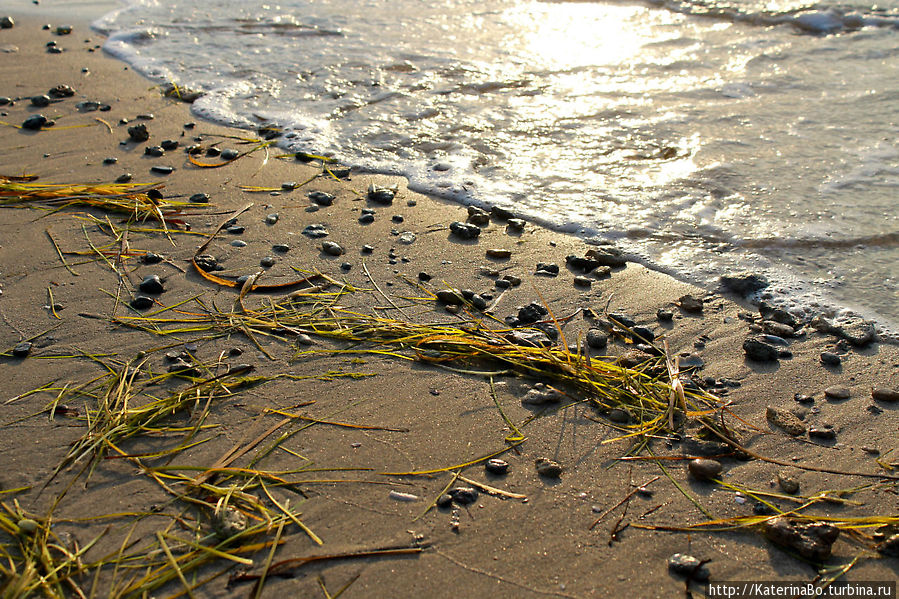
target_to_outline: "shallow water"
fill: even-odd
[[[764,271],[775,281],[770,294],[810,309],[852,307],[894,332],[899,330],[899,278],[899,1],[808,5],[785,0],[768,2],[541,2],[529,0],[455,0],[437,5],[416,0],[284,0],[278,4],[252,0],[138,0],[95,25],[111,35],[105,48],[149,76],[208,92],[192,108],[202,116],[248,128],[271,122],[286,129],[289,149],[329,153],[370,170],[406,175],[415,189],[464,202],[505,206],[542,223],[592,239],[614,241],[649,265],[712,288],[721,273],[745,270]]]

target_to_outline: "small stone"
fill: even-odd
[[[851,315],[847,315],[840,318],[832,320],[820,315],[811,321],[811,326],[817,330],[844,339],[857,346],[865,346],[875,339],[876,335],[874,324],[857,316]]]
[[[574,277],[573,282],[575,286],[582,287],[590,288],[594,279],[581,275]]]
[[[307,226],[303,229],[302,234],[308,237],[315,239],[324,237],[329,235],[329,233],[325,227],[321,224],[313,224]]]
[[[9,29],[14,27],[15,23],[13,18],[9,16],[3,16],[0,20],[0,29]]]
[[[326,254],[333,256],[339,256],[344,253],[344,249],[340,245],[335,242],[331,241],[327,241],[322,243],[322,251]]]
[[[506,339],[513,344],[528,347],[549,347],[553,345],[553,341],[544,331],[534,330],[519,330],[506,335]]]
[[[145,124],[142,123],[128,128],[128,134],[130,139],[135,142],[143,142],[148,140],[150,136],[149,132]]]
[[[460,305],[464,303],[464,299],[461,295],[459,291],[452,289],[443,289],[436,292],[436,297],[439,302],[450,305]]]
[[[542,405],[561,402],[564,397],[556,390],[541,383],[536,383],[533,388],[528,391],[523,397],[521,401],[523,405],[535,405],[540,406]]]
[[[524,230],[526,223],[523,219],[515,218],[510,218],[507,222],[508,227],[511,231],[516,232],[520,232]]]
[[[387,205],[392,204],[396,194],[396,190],[389,188],[381,187],[375,184],[371,184],[368,188],[367,195],[368,200],[377,204]]]
[[[58,35],[68,35],[72,33],[73,27],[70,25],[63,25],[57,27],[55,33]]]
[[[103,164],[107,164],[108,165],[117,163],[118,159],[115,157],[107,157],[103,159]]]
[[[177,140],[173,140],[169,139],[170,140],[165,140],[161,142],[161,146],[164,150],[169,151],[175,150],[179,147],[179,143]]]
[[[140,311],[146,310],[150,308],[155,304],[154,300],[150,297],[145,295],[135,295],[130,302],[130,306],[135,309]]]
[[[720,277],[720,281],[726,289],[739,295],[745,296],[765,288],[769,285],[769,281],[765,276],[753,273],[742,273],[734,275],[725,275]]]
[[[245,227],[241,225],[232,225],[225,228],[225,232],[234,235],[239,235],[245,233]]]
[[[462,239],[470,240],[476,238],[480,235],[481,230],[478,226],[457,221],[454,221],[449,227],[451,233]]]
[[[498,259],[504,260],[510,258],[512,254],[511,250],[505,249],[494,248],[490,249],[487,249],[485,253],[487,258]]]
[[[33,347],[33,343],[29,341],[23,341],[13,346],[12,353],[13,357],[20,358],[24,358],[28,356],[31,351]]]
[[[814,438],[822,440],[836,440],[836,432],[832,428],[822,427],[811,427],[808,432],[810,438]]]
[[[174,171],[173,167],[165,165],[155,165],[151,167],[150,171],[154,173],[165,175],[169,175]]]
[[[205,193],[195,193],[189,197],[189,202],[194,203],[208,203],[210,199],[209,194]]]
[[[165,150],[160,146],[146,146],[143,154],[153,157],[161,157],[165,154]]]
[[[157,295],[163,293],[164,289],[162,280],[158,275],[154,274],[145,277],[138,286],[140,290],[146,293]]]
[[[290,246],[287,244],[278,243],[271,246],[273,251],[281,254],[286,253],[290,250]]]
[[[301,333],[296,336],[295,340],[298,345],[310,346],[314,344],[314,341],[309,335]]]
[[[436,500],[436,505],[438,508],[445,509],[449,508],[453,502],[453,497],[448,494],[443,494]]]
[[[266,215],[265,220],[265,221],[267,225],[273,225],[277,223],[279,219],[279,214],[277,213],[273,213]]]
[[[871,394],[873,399],[877,401],[887,402],[890,403],[899,402],[899,391],[885,387],[879,386],[873,388]]]
[[[500,289],[505,289],[511,287],[511,283],[507,280],[503,279],[499,279],[495,281],[495,286]]]
[[[397,501],[410,502],[418,501],[420,498],[416,495],[410,493],[406,493],[393,490],[389,492],[388,496],[392,499]]]
[[[657,319],[661,322],[670,322],[673,320],[674,314],[671,310],[663,309],[659,309],[656,314]]]
[[[778,472],[777,477],[777,481],[782,491],[791,495],[796,494],[800,488],[800,482],[794,477],[785,472]]]
[[[332,206],[335,200],[335,195],[323,191],[319,191],[315,190],[308,193],[309,199],[319,205],[324,206]]]
[[[528,324],[536,322],[548,315],[548,311],[546,307],[541,304],[536,302],[533,302],[525,306],[522,306],[518,308],[517,318],[521,323]]]
[[[719,476],[723,470],[722,464],[715,460],[703,458],[692,459],[688,464],[688,470],[691,475],[698,480],[708,480]]]
[[[522,281],[520,277],[513,275],[505,275],[501,279],[508,281],[512,287],[517,287],[521,285]]]
[[[41,108],[49,106],[51,102],[51,98],[46,95],[38,95],[30,98],[31,105],[37,107]]]
[[[448,493],[458,505],[468,505],[477,501],[478,493],[473,487],[454,487],[448,491]]]
[[[591,272],[600,266],[599,262],[590,258],[581,257],[574,255],[568,255],[566,258],[566,264],[572,269],[580,271],[585,274]]]
[[[625,266],[627,261],[623,254],[618,248],[607,246],[592,248],[585,253],[586,257],[591,259],[600,265],[615,268]]]
[[[876,547],[877,551],[883,555],[896,558],[899,557],[899,533],[890,536]]]
[[[370,213],[364,213],[359,217],[358,222],[361,224],[370,224],[374,222],[375,218],[374,214]]]
[[[129,173],[124,173],[116,178],[115,182],[118,183],[127,183],[131,181],[133,179],[133,175]]]
[[[538,474],[543,477],[556,479],[560,477],[563,471],[563,467],[558,463],[545,457],[538,457],[535,461],[535,468]]]
[[[851,393],[849,388],[843,385],[833,385],[824,389],[825,398],[837,400],[845,400],[850,398]]]
[[[607,417],[610,421],[616,423],[620,424],[624,424],[630,422],[631,418],[630,414],[625,410],[618,408],[614,408],[608,411]]]
[[[23,121],[21,128],[28,130],[40,130],[46,125],[50,122],[44,115],[39,114],[35,114],[30,116]]]
[[[391,217],[391,221],[395,223],[403,223],[405,218],[401,215],[397,214],[398,215],[394,215]]]
[[[68,85],[63,84],[55,86],[48,91],[48,95],[52,98],[65,98],[74,96],[76,92],[75,89]]]
[[[589,329],[585,336],[588,347],[595,349],[601,350],[606,348],[608,343],[608,336],[602,329]]]
[[[782,338],[787,338],[792,337],[795,333],[794,328],[789,325],[772,320],[764,320],[762,323],[763,332]]]
[[[688,294],[678,298],[677,305],[686,312],[696,314],[703,312],[703,300],[692,295]]]
[[[804,435],[806,431],[806,427],[799,418],[789,411],[776,408],[769,405],[766,409],[766,418],[771,424],[783,430],[791,436],[799,436]]]
[[[417,238],[415,234],[409,231],[405,231],[400,234],[397,239],[399,243],[406,245],[410,245],[415,242]]]
[[[266,256],[260,260],[260,265],[265,268],[269,268],[273,266],[276,262],[275,258],[270,256]]]
[[[548,276],[553,277],[559,275],[559,265],[552,263],[543,263],[541,262],[537,264],[535,274],[537,275]]]
[[[820,360],[822,364],[833,367],[840,366],[842,361],[841,357],[837,354],[830,352],[825,351],[820,354]]]
[[[141,258],[141,262],[144,264],[157,264],[163,261],[164,257],[161,255],[154,252],[146,252]]]
[[[485,472],[498,476],[505,475],[507,472],[509,467],[509,463],[499,458],[491,458],[485,464]]]
[[[777,361],[779,354],[777,348],[768,343],[758,338],[750,338],[745,340],[742,347],[748,359],[759,362],[768,362]]]
[[[210,146],[212,147],[207,148],[205,152],[206,156],[209,157],[216,157],[220,156],[222,152],[220,148],[214,146]]]
[[[367,245],[363,245],[360,251],[364,254],[369,254],[373,253],[374,249],[374,247],[366,244]]]
[[[206,272],[212,272],[220,269],[219,264],[214,256],[207,254],[202,254],[194,257],[193,262],[202,270]]]
[[[241,248],[242,248],[247,246],[247,242],[244,241],[239,239],[235,239],[230,242],[230,245],[234,247]]]
[[[784,517],[780,517],[765,522],[764,527],[766,537],[773,542],[795,551],[804,558],[820,563],[830,557],[833,543],[839,538],[840,530],[835,526],[825,523],[814,522],[810,523],[803,523],[792,521]]]
[[[241,154],[236,150],[229,148],[221,151],[221,157],[223,160],[230,161],[236,160]]]
[[[710,577],[710,573],[707,567],[697,558],[690,555],[677,553],[670,556],[667,562],[669,570],[673,573],[686,578],[700,582],[708,581]]]

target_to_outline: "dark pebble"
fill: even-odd
[[[762,275],[751,273],[742,273],[734,275],[725,275],[720,277],[720,281],[723,287],[732,292],[745,296],[765,288],[770,284],[767,278]]]
[[[358,222],[361,224],[368,224],[373,223],[375,219],[373,214],[363,214],[359,217]]]
[[[558,463],[552,460],[542,457],[538,457],[535,461],[535,469],[539,475],[548,478],[559,478],[563,471],[563,467]]]
[[[536,270],[535,274],[539,275],[550,276],[557,276],[559,272],[559,265],[552,263],[541,263],[543,262],[537,264]]]
[[[279,214],[277,213],[273,213],[269,214],[265,217],[265,221],[267,225],[273,225],[277,223],[279,219]]]
[[[49,96],[45,95],[38,95],[30,98],[30,102],[32,106],[43,108],[49,106],[51,100]]]
[[[661,322],[672,322],[674,315],[672,311],[664,309],[659,309],[656,314],[657,319]]]
[[[231,241],[230,245],[234,247],[242,248],[247,246],[247,244],[245,241],[238,239],[234,239],[236,240]]]
[[[222,151],[219,147],[212,146],[206,149],[205,153],[207,157],[217,157],[221,155]]]
[[[667,562],[669,570],[673,573],[686,578],[701,582],[709,581],[710,573],[702,561],[695,557],[690,555],[677,553],[669,557]]]
[[[586,334],[586,341],[589,348],[602,350],[606,348],[608,344],[608,335],[600,329],[589,329]]]
[[[461,305],[463,302],[463,298],[458,291],[450,289],[443,289],[436,292],[436,297],[439,302],[450,305]]]
[[[899,391],[882,386],[880,387],[873,387],[871,394],[873,399],[879,401],[891,403],[899,402]]]
[[[423,282],[431,281],[432,277],[429,273],[423,271],[418,273],[418,279]]]
[[[808,432],[810,438],[814,438],[822,440],[834,440],[836,437],[836,432],[832,428],[820,427],[811,427]]]
[[[38,114],[29,116],[22,124],[21,127],[28,130],[39,130],[50,122],[44,115]]]
[[[126,183],[130,182],[133,178],[133,175],[129,173],[125,173],[116,178],[115,182],[118,183]]]
[[[221,154],[221,158],[229,161],[234,160],[239,157],[239,151],[229,148],[222,151]]]
[[[146,252],[142,257],[142,262],[145,264],[157,264],[163,261],[163,256],[159,254],[152,252]]]
[[[310,191],[308,195],[309,199],[317,204],[324,206],[329,206],[333,205],[335,199],[334,195],[326,192],[315,190],[317,191]]]
[[[21,358],[27,357],[31,351],[33,347],[32,343],[28,341],[23,341],[14,346],[12,350],[12,354],[14,357]]]
[[[842,360],[840,356],[834,353],[830,352],[822,352],[820,355],[820,360],[822,364],[829,366],[839,366]]]
[[[164,165],[155,165],[151,167],[150,171],[154,173],[160,174],[167,175],[171,174],[174,170],[174,168],[170,166]]]
[[[593,283],[593,279],[583,275],[579,275],[574,277],[573,284],[578,287],[582,287],[587,288],[591,287]]]
[[[829,399],[842,400],[849,399],[851,394],[849,388],[843,385],[833,385],[825,389],[824,392],[825,397]]]
[[[681,309],[685,311],[685,312],[697,314],[703,312],[703,300],[688,294],[680,297],[677,303]]]
[[[526,223],[523,219],[515,218],[511,218],[507,220],[507,225],[509,229],[515,232],[520,232],[524,230]]]
[[[508,462],[498,458],[491,458],[485,464],[485,469],[488,473],[499,476],[507,473],[509,466]]]
[[[442,494],[436,501],[436,507],[444,509],[449,508],[453,502],[453,497],[448,494]]]
[[[499,279],[495,281],[495,286],[500,289],[505,289],[511,287],[511,282],[505,279]]]
[[[226,227],[225,231],[230,234],[237,235],[243,234],[245,231],[245,227],[240,225],[232,225],[227,227]]]
[[[170,151],[177,149],[179,146],[179,142],[175,140],[165,140],[160,143],[163,150]]]
[[[693,477],[699,480],[707,480],[719,476],[723,469],[722,464],[715,460],[700,458],[689,461],[688,470]]]
[[[153,299],[145,295],[136,295],[130,302],[131,307],[137,310],[146,310],[152,307],[155,303]]]
[[[262,267],[269,268],[273,266],[276,262],[275,258],[270,256],[266,256],[260,260],[260,264]]]
[[[341,263],[340,268],[345,272],[349,271],[352,268],[352,264],[348,262],[343,262],[345,263]]]
[[[315,239],[324,237],[330,234],[325,227],[321,224],[313,224],[307,226],[303,229],[302,234],[308,237]]]
[[[15,23],[12,17],[8,16],[3,16],[0,20],[0,29],[9,29],[14,27]]]
[[[154,275],[149,275],[144,278],[139,285],[139,289],[145,293],[154,294],[161,294],[164,290],[163,284],[161,279],[158,275],[152,274]]]
[[[143,154],[153,157],[161,157],[165,154],[165,150],[160,146],[146,146]]]
[[[394,190],[378,186],[372,183],[367,190],[367,197],[369,201],[379,204],[386,205],[392,204],[396,194]]]
[[[104,158],[103,163],[108,165],[117,163],[118,159],[115,157],[106,157],[108,158]]]
[[[452,234],[462,239],[470,240],[478,237],[482,230],[476,225],[464,223],[457,221],[455,221],[450,224],[449,228]]]
[[[189,202],[194,203],[208,203],[210,199],[209,194],[205,193],[195,193],[189,197]]]
[[[462,505],[469,505],[478,500],[478,491],[471,487],[456,487],[449,490],[448,493],[457,504]]]
[[[290,246],[286,244],[275,244],[272,246],[272,250],[279,253],[286,253],[290,250]]]
[[[360,252],[364,254],[370,254],[374,251],[374,247],[370,245],[365,245],[361,248]]]
[[[768,362],[777,361],[779,352],[777,348],[757,338],[750,338],[745,340],[742,346],[747,358],[754,361],[763,362]]]
[[[143,142],[148,140],[150,136],[149,132],[145,124],[142,123],[128,128],[129,137],[132,141],[137,142]]]
[[[218,262],[214,256],[207,254],[202,254],[194,257],[193,261],[199,268],[206,272],[212,272],[220,269]]]

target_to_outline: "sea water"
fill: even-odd
[[[508,208],[534,221],[596,241],[612,241],[640,262],[712,289],[720,275],[746,271],[766,274],[772,282],[766,296],[813,313],[849,307],[892,331],[899,328],[899,0],[807,4],[791,0],[632,1],[422,0],[134,0],[95,23],[109,37],[104,48],[151,78],[206,93],[192,105],[197,115],[241,127],[278,126],[286,132],[282,143],[288,150],[325,153],[368,170],[407,176],[413,189],[465,203]]]

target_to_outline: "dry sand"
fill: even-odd
[[[547,304],[559,318],[585,308],[622,312],[665,335],[672,353],[695,352],[706,363],[697,378],[729,379],[730,425],[751,452],[795,465],[723,458],[725,482],[746,488],[778,493],[777,472],[795,475],[802,495],[852,488],[850,505],[824,504],[806,511],[819,516],[894,516],[897,512],[896,480],[815,472],[805,467],[894,475],[898,406],[872,400],[871,387],[899,388],[897,348],[883,343],[842,350],[842,366],[824,367],[818,357],[837,340],[813,331],[789,342],[793,357],[765,365],[746,360],[741,346],[759,317],[754,308],[629,263],[586,289],[575,286],[564,256],[588,250],[583,241],[528,225],[519,236],[494,219],[474,242],[460,242],[448,233],[449,222],[466,220],[465,208],[411,193],[401,179],[353,173],[343,182],[321,176],[295,191],[247,193],[240,186],[279,187],[286,181],[304,182],[322,169],[259,151],[217,170],[190,165],[182,148],[198,136],[223,148],[247,149],[229,136],[255,136],[199,121],[181,104],[95,48],[103,41],[82,22],[66,37],[42,30],[38,18],[16,16],[16,27],[0,31],[0,94],[17,100],[0,108],[4,123],[18,125],[37,111],[57,120],[53,129],[35,132],[0,126],[0,175],[36,174],[45,183],[109,182],[128,171],[136,182],[163,183],[166,197],[208,192],[214,205],[190,210],[191,232],[208,235],[233,210],[254,203],[237,221],[246,227],[243,249],[229,245],[235,235],[219,234],[209,248],[232,274],[254,273],[266,255],[278,260],[261,282],[290,281],[293,267],[320,271],[362,289],[339,300],[341,305],[363,312],[423,322],[461,322],[434,302],[408,300],[427,295],[411,284],[423,270],[434,278],[423,286],[432,292],[447,286],[499,293],[481,267],[518,275],[524,282],[502,295],[494,310],[500,319],[533,300]],[[294,344],[260,338],[269,359],[243,334],[189,345],[199,362],[251,363],[263,377],[285,372],[310,379],[272,381],[215,402],[198,438],[207,441],[166,459],[146,459],[146,465],[208,468],[237,444],[249,443],[282,418],[274,409],[319,419],[396,429],[368,431],[292,420],[234,465],[241,466],[284,432],[293,434],[253,468],[283,474],[288,481],[341,479],[355,482],[304,482],[276,493],[302,510],[302,521],[324,541],[319,547],[295,525],[286,526],[275,560],[417,544],[425,549],[415,555],[322,562],[297,570],[293,578],[269,578],[262,596],[326,597],[350,583],[341,597],[545,597],[671,597],[684,593],[685,581],[668,570],[669,555],[686,552],[708,562],[712,580],[814,580],[817,569],[766,540],[756,529],[726,532],[659,532],[637,526],[684,526],[708,520],[673,482],[718,519],[752,515],[755,501],[720,485],[691,479],[683,461],[665,461],[671,480],[655,461],[619,461],[628,449],[606,417],[578,396],[541,412],[520,402],[535,380],[496,376],[496,396],[507,417],[522,428],[526,441],[501,456],[511,465],[507,476],[487,476],[481,463],[463,469],[462,476],[526,496],[526,500],[479,495],[475,504],[423,511],[453,479],[449,472],[418,476],[386,476],[380,473],[443,469],[505,449],[510,431],[493,402],[488,379],[372,354],[295,354]],[[87,252],[113,240],[75,208],[52,213],[7,207],[0,214],[0,348],[38,335],[27,359],[0,358],[3,385],[1,501],[43,518],[79,470],[66,470],[47,484],[71,445],[85,432],[83,418],[45,413],[58,391],[9,400],[46,384],[75,386],[105,372],[95,360],[55,356],[103,353],[108,364],[146,352],[145,373],[166,371],[165,355],[198,336],[161,337],[111,324],[109,316],[133,313],[113,301],[119,279],[107,264],[66,254],[77,276],[63,266],[46,231],[64,252]],[[90,521],[95,515],[159,513],[140,520],[130,539],[146,546],[181,513],[185,520],[173,532],[187,539],[198,515],[166,493],[130,460],[102,460],[89,481],[79,477],[53,511],[53,530],[68,542],[85,542],[106,531],[85,562],[116,551],[137,519],[131,515]],[[200,296],[205,304],[229,311],[238,294],[200,278],[189,262],[204,236],[130,233],[130,248],[159,252],[170,261],[150,266],[133,257],[125,263],[132,285],[150,273],[164,277],[166,290],[158,299],[167,307]],[[854,539],[843,533],[827,565],[838,566],[862,556],[845,578],[852,580],[896,580],[897,559],[877,556],[868,531]],[[767,405],[800,412],[807,426],[833,425],[835,443],[788,436],[764,418]],[[378,207],[374,224],[357,223],[371,182],[400,188],[392,207]],[[247,596],[252,584],[226,585],[229,572],[193,591],[196,597]],[[148,436],[125,442],[120,449],[132,455],[178,446],[179,436]],[[347,254],[331,258],[299,231],[320,222]],[[74,86],[77,95],[39,110],[27,100],[59,84]],[[559,480],[540,478],[533,467],[537,457],[553,458],[565,468]],[[691,315],[672,306],[686,292],[706,298],[703,315]],[[579,313],[562,328],[570,344],[582,338],[592,321]],[[157,159],[144,156],[144,147],[167,139],[179,140],[183,147]],[[651,446],[657,455],[691,455],[685,444],[656,439]],[[121,143],[134,123],[144,121],[152,135],[149,143]],[[335,193],[335,205],[307,212],[312,189]],[[826,401],[822,390],[838,383],[850,388],[849,400]],[[74,105],[88,99],[110,104],[109,112],[79,112]],[[534,276],[538,261],[561,264],[559,277]],[[312,350],[348,349],[352,346],[315,337]],[[96,596],[110,595],[111,567],[100,576]],[[485,259],[485,248],[511,249],[509,260]],[[656,478],[647,492],[615,507],[640,484]],[[66,403],[82,415],[95,406],[73,396]],[[248,294],[245,304],[256,305],[280,294]],[[184,591],[177,579],[155,595],[170,596]],[[316,379],[327,372],[372,375],[359,378]],[[658,309],[674,309],[673,323],[657,322]],[[392,232],[415,232],[415,242],[404,246]],[[168,177],[150,173],[157,163],[176,168]],[[269,553],[266,548],[251,556],[258,572]],[[192,582],[228,567],[222,559]],[[52,39],[66,51],[49,55],[44,45]],[[418,501],[396,501],[390,491],[416,495]],[[286,255],[271,253],[274,242],[292,246]],[[813,395],[813,404],[797,404],[793,394]],[[617,355],[629,348],[613,342],[607,353]],[[273,226],[264,222],[271,212],[281,217]],[[59,318],[48,309],[51,289]],[[168,381],[162,386],[171,390],[189,385]],[[6,552],[14,539],[0,533]],[[795,504],[775,499],[782,510]]]

